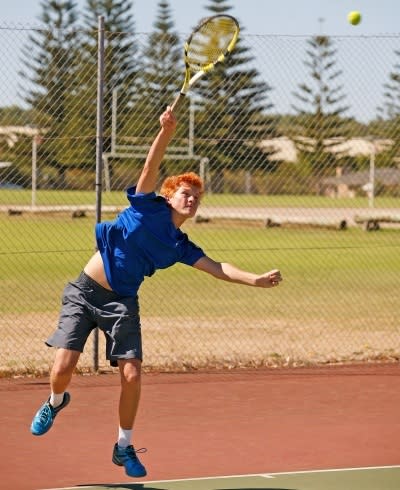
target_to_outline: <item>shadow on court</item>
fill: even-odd
[[[90,489],[98,488],[101,490],[117,489],[120,490],[168,490],[170,489],[160,487],[146,486],[146,484],[138,484],[134,483],[132,484],[128,483],[116,484],[102,484],[93,484],[87,485],[83,484],[76,486],[77,489],[80,488],[91,490]]]
[[[157,488],[150,486],[146,486],[146,484],[138,484],[134,483],[132,484],[128,483],[116,484],[102,484],[92,484],[88,485],[82,484],[77,486],[76,488],[82,488],[87,489],[98,488],[102,490],[114,489],[123,490],[168,490],[167,488],[157,487]]]
[[[135,484],[103,484],[79,485],[75,488],[84,488],[89,490],[91,489],[98,488],[102,490],[116,489],[121,490],[171,490],[164,487],[159,487],[148,486],[145,484]],[[294,488],[269,487],[251,487],[245,486],[247,487],[223,488],[218,490],[298,490]],[[188,487],[184,490],[190,490],[190,483],[188,483]]]
[[[96,488],[103,490],[115,489],[122,490],[169,490],[175,487],[169,487],[169,488],[157,486],[158,487],[148,486],[145,484],[139,484],[135,483],[131,484],[102,484],[98,484],[84,485],[85,484],[79,485],[75,488],[83,488],[88,490]],[[271,487],[257,487],[240,486],[233,488],[221,488],[217,490],[299,490],[295,488],[291,488]],[[191,490],[191,485],[188,481],[187,486],[184,490]]]

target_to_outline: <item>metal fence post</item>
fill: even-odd
[[[101,222],[102,190],[103,158],[103,132],[104,110],[104,36],[104,16],[98,16],[98,59],[97,82],[97,117],[96,140],[96,223]],[[95,371],[98,371],[99,365],[99,333],[97,327],[94,332],[93,351],[93,366]]]

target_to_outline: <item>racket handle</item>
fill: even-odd
[[[182,104],[185,99],[185,94],[181,92],[180,92],[176,98],[171,106],[171,110],[176,113],[178,113],[180,108],[181,108]]]

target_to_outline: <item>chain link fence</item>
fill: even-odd
[[[196,220],[185,225],[185,231],[212,257],[257,272],[280,268],[285,282],[275,290],[261,290],[223,283],[179,265],[145,280],[140,293],[145,368],[163,370],[220,367],[302,365],[333,362],[399,359],[400,183],[400,156],[399,59],[400,37],[300,37],[241,34],[236,55],[195,87],[180,117],[176,137],[166,156],[161,177],[188,170],[198,171],[206,182],[206,193]],[[98,32],[52,30],[2,25],[0,31],[2,66],[0,73],[0,329],[1,333],[0,372],[4,375],[48,372],[54,353],[42,343],[56,326],[63,285],[77,276],[95,249],[94,226],[97,219],[111,219],[127,205],[124,189],[135,183],[157,128],[159,114],[173,99],[182,84],[181,37],[173,38],[149,34],[104,33],[104,50],[99,49]],[[91,338],[79,363],[80,370],[107,369],[101,334],[98,357]],[[38,48],[39,40],[46,49],[46,57]]]

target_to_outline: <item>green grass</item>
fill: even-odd
[[[363,300],[373,294],[371,301],[384,303],[400,293],[397,273],[400,269],[400,232],[396,230],[382,230],[373,234],[354,228],[343,232],[318,229],[269,229],[244,223],[234,226],[216,222],[208,224],[188,224],[185,228],[192,240],[201,245],[208,254],[217,260],[229,261],[245,269],[261,272],[277,267],[281,269],[285,279],[283,286],[284,294],[278,301],[284,309],[289,299],[300,304],[313,298],[313,304],[318,309],[321,304],[334,304],[343,300],[343,295]],[[18,300],[24,297],[17,311],[48,311],[58,308],[61,291],[65,282],[77,275],[94,250],[93,218],[78,219],[57,215],[34,216],[25,214],[11,217],[0,215],[0,225],[2,232],[0,242],[0,295],[4,298],[17,291]],[[196,271],[190,271],[184,266],[178,265],[166,271],[158,271],[154,278],[146,279],[143,289],[154,315],[169,315],[162,301],[151,301],[152,291],[169,291],[169,302],[182,306],[189,303],[200,309],[207,301],[207,312],[221,315],[242,309],[242,303],[237,301],[237,294],[253,303],[250,315],[258,317],[266,306],[262,301],[251,301],[255,297],[261,298],[266,292],[229,285],[224,290],[224,299],[217,293],[222,283]],[[15,312],[16,305],[11,301],[1,302],[0,312]],[[297,308],[284,313],[290,317],[296,313]],[[185,291],[193,291],[189,302],[187,295],[181,293]],[[400,314],[400,306],[396,306],[397,314]],[[222,308],[222,301],[229,304]],[[330,315],[336,315],[333,307]]]
[[[367,208],[369,204],[366,197],[336,199],[320,196],[270,196],[239,194],[206,194],[202,204],[206,206],[265,207],[307,207],[314,208],[319,207],[324,208],[333,207],[342,208],[346,207],[359,208]],[[96,197],[94,191],[59,191],[39,190],[36,196],[36,205],[94,205]],[[16,190],[0,189],[0,205],[30,205],[32,198],[30,190]],[[104,192],[102,196],[103,205],[126,206],[125,192],[112,192]],[[375,208],[400,208],[400,198],[376,197],[374,202]]]
[[[337,304],[341,304],[346,310],[345,315],[360,315],[358,308],[353,309],[354,305],[368,301],[372,304],[382,305],[394,300],[396,294],[400,292],[396,271],[400,270],[400,232],[387,230],[377,233],[368,233],[359,229],[351,229],[344,232],[307,229],[270,229],[243,227],[235,229],[212,225],[207,228],[195,227],[190,230],[190,236],[204,247],[208,254],[218,260],[230,261],[245,269],[261,273],[276,267],[281,269],[284,279],[281,290],[283,295],[274,295],[274,309],[280,309],[284,318],[296,318],[307,309],[319,316],[323,307],[325,316],[334,319],[338,317]],[[242,314],[244,304],[252,305],[247,315],[258,317],[265,313],[265,291],[251,288],[241,288],[237,291],[237,286],[230,286],[224,289],[224,297],[219,292],[220,284],[207,276],[197,273],[189,275],[182,265],[168,271],[159,271],[165,290],[174,292],[174,283],[181,285],[184,281],[186,291],[204,291],[207,298],[207,312],[213,311],[215,315]],[[196,294],[190,299],[201,304],[204,300],[204,294]],[[179,288],[175,300],[183,305],[187,298],[179,296]],[[158,305],[154,304],[151,311],[158,310]],[[400,314],[400,306],[395,306],[396,311]]]

